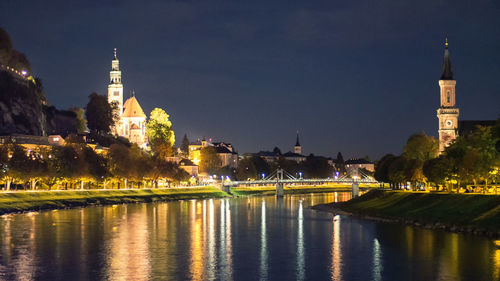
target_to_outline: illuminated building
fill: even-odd
[[[135,93],[123,103],[123,86],[121,76],[121,71],[119,67],[119,61],[117,58],[116,47],[114,50],[114,57],[112,61],[112,68],[110,72],[110,82],[108,86],[108,103],[114,103],[117,107],[119,119],[114,126],[113,131],[115,134],[126,138],[133,143],[135,143],[139,146],[143,147],[146,143],[146,130],[145,126],[147,118],[142,109],[139,103],[135,97]]]
[[[439,120],[439,151],[441,152],[458,136],[458,122],[459,110],[456,106],[455,91],[456,82],[453,77],[453,74],[451,70],[451,62],[448,47],[448,41],[446,40],[442,75],[439,81],[440,91],[440,107],[437,111],[437,116]]]
[[[218,157],[221,161],[221,167],[225,167],[227,166],[232,168],[236,168],[238,164],[238,153],[234,151],[234,149],[230,143],[220,142],[213,142],[202,139],[204,140],[193,142],[190,144],[188,149],[189,153],[189,158],[194,164],[199,165],[201,157],[201,150],[206,147],[214,147],[216,153]]]
[[[446,38],[442,75],[439,81],[440,91],[440,107],[437,111],[437,116],[439,120],[439,151],[440,153],[455,140],[458,135],[467,135],[473,132],[477,126],[494,126],[497,120],[458,120],[459,114],[459,110],[456,106],[456,100],[455,91],[456,81],[453,77],[453,73],[451,69],[451,62],[448,47],[448,42]]]

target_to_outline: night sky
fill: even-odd
[[[154,107],[160,107],[170,114],[178,144],[186,132],[191,140],[203,137],[232,143],[240,153],[271,149],[276,145],[284,152],[294,149],[296,131],[299,130],[304,154],[335,156],[340,150],[345,158],[370,156],[374,160],[388,152],[399,153],[410,134],[424,130],[427,134],[437,136],[439,93],[438,79],[441,73],[445,36],[449,38],[452,67],[457,84],[456,93],[461,119],[496,119],[500,113],[500,2],[492,0],[462,1],[427,0],[321,1],[139,1],[135,0],[97,1],[58,0],[54,1],[36,1],[0,0],[0,25],[10,33],[15,48],[25,53],[32,64],[35,75],[42,78],[48,100],[60,109],[72,106],[84,107],[91,92],[106,94],[114,46],[118,49],[118,56],[123,73],[124,97],[128,97],[133,88],[147,116]]]

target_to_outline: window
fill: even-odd
[[[447,103],[450,103],[450,91],[448,91],[447,94]]]
[[[119,96],[120,92],[118,91],[116,91],[112,94],[114,94],[114,96]]]

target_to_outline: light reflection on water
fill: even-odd
[[[259,197],[236,199],[187,200],[176,202],[121,205],[0,216],[0,280],[253,280],[499,280],[500,273],[500,243],[483,238],[390,224],[378,223],[313,211],[307,208],[312,204],[346,200],[350,197],[349,193],[289,196],[279,200],[274,197]]]

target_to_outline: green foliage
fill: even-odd
[[[433,138],[427,136],[423,133],[412,135],[408,141],[401,156],[397,157],[386,155],[376,165],[375,178],[380,181],[388,181],[397,185],[407,182],[411,182],[417,185],[421,183],[426,184],[430,181],[437,187],[441,185],[448,188],[456,184],[457,187],[463,187],[467,184],[479,185],[484,183],[485,191],[488,184],[499,180],[500,166],[500,152],[495,148],[500,139],[495,127],[483,127],[479,126],[471,134],[457,137],[452,144],[445,149],[444,153],[437,158],[437,141]]]
[[[119,144],[114,144],[110,146],[109,153],[109,165],[110,171],[115,177],[122,178],[127,178],[131,176],[133,167],[131,164],[132,159],[129,153],[129,149],[127,146]]]
[[[172,129],[172,124],[169,119],[169,115],[163,110],[159,108],[156,108],[151,112],[149,121],[146,124],[146,131],[152,151],[160,157],[167,157],[172,155],[172,148],[175,142],[175,135]]]
[[[304,178],[325,178],[332,177],[333,173],[333,167],[329,164],[327,159],[323,157],[319,157],[311,155],[306,158],[306,160],[300,163],[301,168],[298,168],[302,171]]]
[[[200,164],[199,166],[200,172],[204,172],[209,174],[213,174],[217,172],[222,163],[221,159],[217,156],[216,150],[213,146],[209,146],[207,147],[203,147],[200,152]]]
[[[80,134],[82,134],[86,132],[87,128],[87,121],[85,118],[85,110],[82,108],[77,108],[73,107],[69,109],[69,110],[75,113],[77,117],[77,132]]]
[[[360,197],[334,205],[345,211],[359,215],[366,215],[384,218],[395,219],[401,219],[411,221],[434,224],[438,222],[449,226],[453,225],[463,227],[476,227],[496,231],[500,231],[500,196],[490,195],[444,194],[440,193],[413,193],[394,191],[373,190]]]
[[[189,151],[189,140],[186,134],[184,134],[184,136],[182,140],[182,143],[180,148],[182,152],[186,155],[188,155]]]
[[[392,163],[397,157],[392,154],[386,154],[386,155],[382,157],[379,161],[376,162],[375,166],[375,170],[374,177],[377,181],[382,182],[390,182],[389,175],[389,168]]]
[[[406,180],[405,168],[406,164],[406,160],[403,156],[399,156],[389,165],[388,170],[388,177],[390,181],[391,182],[397,184],[401,184],[405,182]]]
[[[262,174],[266,175],[266,176],[270,174],[271,170],[270,166],[263,158],[254,156],[248,156],[239,161],[236,173],[239,180],[256,179],[262,179]]]
[[[452,164],[451,160],[443,155],[429,160],[424,163],[423,168],[423,172],[425,176],[429,181],[434,183],[437,186],[445,184],[446,180],[451,179],[452,175]]]
[[[408,140],[403,150],[403,154],[406,159],[413,160],[418,160],[424,162],[430,159],[437,157],[439,147],[438,142],[436,138],[427,136],[424,132],[420,132],[422,133],[412,135]]]
[[[87,120],[87,125],[91,132],[97,135],[105,135],[110,133],[111,129],[115,122],[116,118],[116,105],[114,106],[108,103],[108,100],[106,96],[97,94],[98,93],[92,93],[89,97],[89,101],[86,107],[85,115]]]
[[[246,157],[240,160],[238,164],[237,171],[237,176],[238,180],[257,179],[258,177],[257,170],[254,164],[253,158],[255,157],[249,156],[251,157]]]

